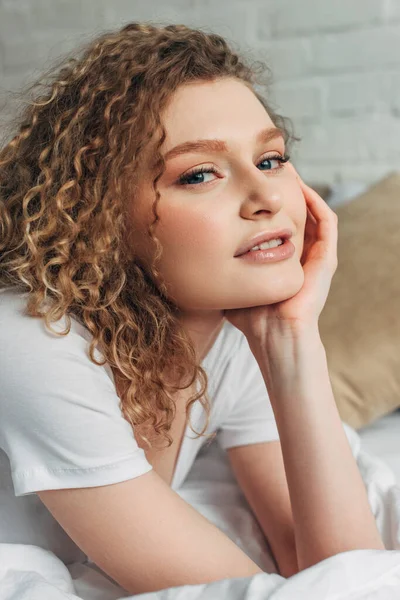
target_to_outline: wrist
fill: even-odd
[[[249,341],[250,348],[257,360],[271,360],[274,362],[284,360],[293,360],[300,357],[305,353],[308,357],[314,351],[318,352],[325,351],[320,335],[318,323],[313,324],[306,326],[301,326],[279,321],[271,327],[268,323],[268,330],[264,339],[253,340]]]
[[[301,406],[313,406],[313,410],[318,409],[315,403],[319,404],[322,396],[326,402],[334,404],[333,394],[330,381],[326,352],[320,337],[318,329],[312,328],[307,331],[303,331],[301,335],[287,336],[270,335],[268,344],[257,348],[253,353],[257,361],[266,386],[271,404],[277,420],[286,419],[293,407],[294,398]]]

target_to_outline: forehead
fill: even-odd
[[[163,123],[166,130],[167,136],[162,148],[164,153],[176,145],[194,139],[209,138],[232,139],[237,136],[243,139],[253,139],[257,132],[264,127],[273,127],[273,122],[263,106],[252,91],[243,82],[228,78],[209,82],[196,82],[183,85],[175,92],[163,114]]]

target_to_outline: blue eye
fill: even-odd
[[[204,185],[209,182],[204,181],[204,174],[215,174],[219,173],[212,167],[199,167],[201,168],[196,168],[177,179],[177,184],[182,186],[189,185]],[[282,157],[280,154],[263,159],[258,165],[266,164],[266,168],[262,168],[261,170],[270,171],[275,171],[281,169],[284,163],[286,163],[290,158],[290,156],[286,155]],[[273,167],[274,162],[278,163],[279,166]]]
[[[183,176],[178,179],[178,183],[182,185],[192,185],[193,183],[189,181],[194,178],[194,184],[201,184],[208,183],[204,181],[204,174],[208,174],[217,173],[217,171],[210,167],[202,167],[192,171]]]
[[[269,158],[265,159],[258,164],[261,165],[264,163],[267,163],[267,168],[261,170],[274,170],[272,166],[272,163],[277,162],[279,166],[274,168],[278,170],[283,162],[287,162],[287,160],[282,160],[282,158],[277,158],[271,157],[273,158]]]

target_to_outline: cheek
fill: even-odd
[[[174,207],[170,206],[167,211],[160,212],[160,220],[158,232],[158,236],[165,247],[165,254],[169,255],[184,251],[187,256],[194,254],[197,258],[211,256],[215,258],[215,253],[224,246],[224,230],[226,235],[226,222],[215,210],[213,213],[201,212],[192,208]]]
[[[307,206],[305,197],[300,187],[297,192],[296,213],[296,218],[302,231],[304,235],[304,231],[307,218]]]
[[[296,233],[295,237],[296,245],[299,255],[301,255],[303,249],[305,228],[307,217],[307,207],[305,198],[302,190],[295,177],[290,176],[286,182],[285,198],[287,199],[285,210],[288,216],[291,220],[294,226]]]
[[[297,218],[301,218],[305,219],[307,211],[306,201],[301,187],[295,175],[292,171],[288,171],[285,177],[285,189],[281,191],[284,193],[284,197],[288,198],[291,206],[291,210],[297,215]]]

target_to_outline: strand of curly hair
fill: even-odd
[[[0,288],[12,287],[28,293],[26,315],[43,318],[46,327],[58,335],[68,335],[72,317],[80,321],[93,336],[88,349],[90,358],[97,365],[109,364],[117,378],[121,412],[134,429],[141,427],[141,439],[150,446],[160,435],[170,446],[173,438],[168,434],[175,415],[174,393],[200,382],[199,391],[191,396],[186,406],[187,417],[193,404],[199,399],[207,415],[206,423],[198,436],[215,437],[205,434],[209,423],[210,402],[207,392],[207,373],[197,362],[193,344],[180,323],[178,307],[168,295],[164,284],[154,285],[160,279],[156,264],[163,249],[153,232],[158,220],[157,205],[161,198],[156,184],[166,168],[159,150],[166,136],[160,115],[175,89],[189,81],[234,77],[249,85],[275,122],[285,133],[287,142],[294,138],[288,131],[289,121],[275,114],[255,89],[257,76],[268,70],[259,60],[247,66],[222,37],[176,24],[160,27],[145,23],[130,23],[117,31],[102,34],[71,57],[62,59],[29,88],[31,99],[12,124],[18,132],[0,152]],[[127,246],[126,205],[135,201],[135,183],[144,149],[154,142],[153,187],[155,198],[152,208],[155,218],[147,230],[156,247],[156,256],[149,272],[140,267]],[[67,326],[63,332],[54,331],[50,323],[66,317]],[[98,362],[93,354],[97,346],[105,359]],[[177,385],[170,385],[171,372]]]

